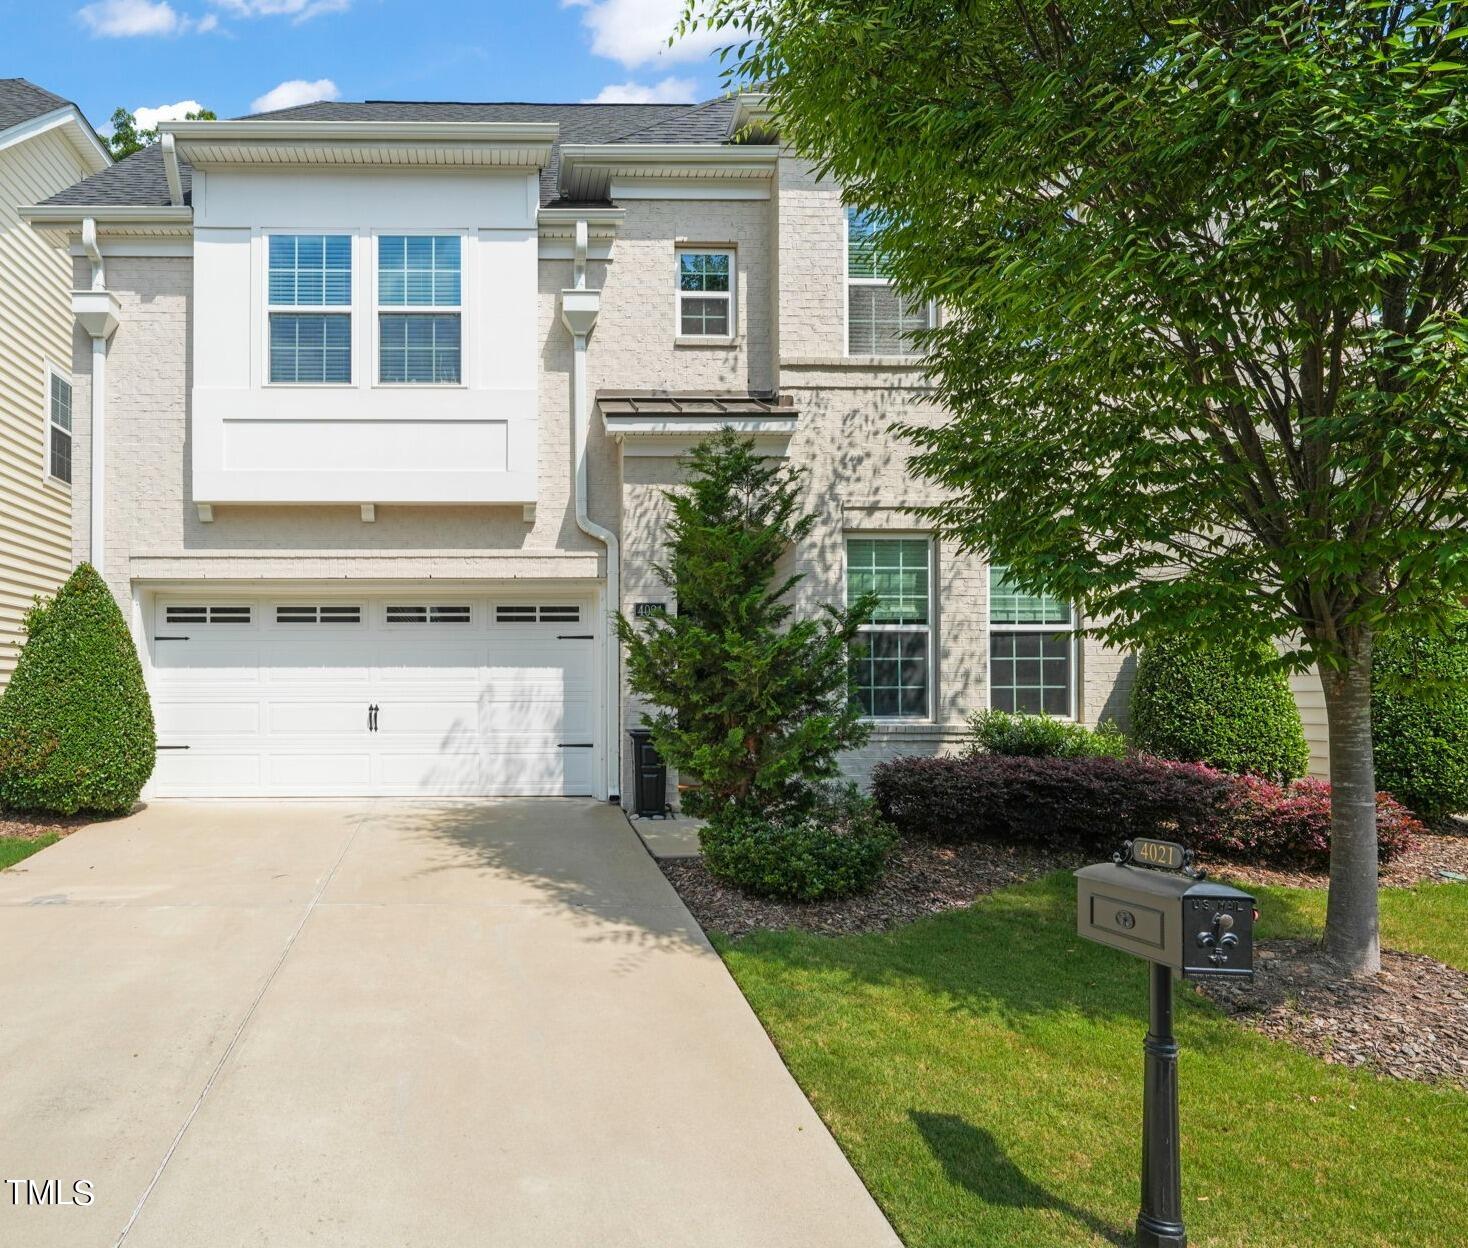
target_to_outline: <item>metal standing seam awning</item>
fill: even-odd
[[[623,444],[625,455],[675,455],[685,453],[700,440],[726,427],[755,439],[760,448],[773,455],[782,455],[798,423],[798,412],[787,396],[747,391],[600,390],[595,398],[608,434]]]

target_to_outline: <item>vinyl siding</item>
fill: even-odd
[[[19,219],[17,207],[37,203],[82,178],[89,172],[60,131],[51,131],[0,151],[0,688],[7,681],[23,638],[22,619],[36,596],[52,594],[71,569],[70,489],[46,479],[47,361],[69,376],[72,356],[71,261],[65,253],[45,243]]]
[[[1309,775],[1328,780],[1329,766],[1328,735],[1324,699],[1317,671],[1313,667],[1305,672],[1292,675],[1291,684],[1295,699],[1300,712],[1305,735],[1310,750]]]

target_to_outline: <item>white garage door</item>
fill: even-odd
[[[153,790],[160,796],[583,795],[594,789],[594,634],[591,601],[553,596],[480,597],[428,590],[389,597],[159,595],[152,638],[154,704],[160,748]]]

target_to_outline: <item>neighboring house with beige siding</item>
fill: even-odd
[[[729,97],[696,106],[325,102],[232,121],[164,123],[162,142],[24,212],[34,228],[75,260],[75,555],[96,563],[130,618],[153,698],[161,752],[149,796],[580,794],[616,800],[633,792],[628,731],[642,722],[609,617],[677,609],[653,568],[666,558],[667,490],[684,481],[690,447],[724,425],[804,469],[805,503],[818,522],[793,553],[804,611],[874,589],[882,599],[854,679],[874,736],[844,764],[859,779],[882,757],[954,749],[970,712],[989,705],[1094,720],[1125,712],[1130,660],[1077,636],[1066,604],[1022,594],[996,569],[936,536],[912,510],[937,496],[910,476],[891,422],[945,419],[907,335],[936,313],[903,305],[879,269],[866,222],[846,210],[839,189],[778,148],[733,141],[760,101]]]
[[[110,156],[75,105],[22,79],[0,79],[0,689],[6,683],[23,640],[22,618],[37,596],[52,595],[72,567],[70,421],[73,320],[70,294],[72,267],[69,258],[44,242],[19,219],[18,207],[35,203],[110,165]]]

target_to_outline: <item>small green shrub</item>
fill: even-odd
[[[1166,759],[1202,763],[1231,773],[1254,774],[1282,782],[1304,776],[1310,754],[1286,672],[1270,665],[1276,654],[1266,642],[1244,651],[1202,644],[1190,637],[1179,636],[1149,646],[1141,654],[1131,698],[1131,735],[1136,748]]]
[[[968,722],[971,748],[975,751],[1010,756],[1037,757],[1125,757],[1127,750],[1126,739],[1114,721],[1105,721],[1094,728],[1044,715],[1012,714],[995,708],[971,713]]]
[[[122,813],[131,808],[154,768],[156,744],[154,721],[138,657],[121,612],[106,585],[90,565],[81,564],[53,599],[34,608],[26,617],[27,640],[0,704],[0,806],[19,811]]]
[[[1373,734],[1377,784],[1420,815],[1429,818],[1468,811],[1468,612],[1461,612],[1444,634],[1430,637],[1384,635],[1378,639],[1373,661],[1374,690],[1372,701]]]
[[[730,804],[714,814],[700,835],[704,864],[713,876],[756,895],[807,902],[847,896],[870,888],[877,881],[899,836],[883,819],[874,802],[852,787],[815,790],[802,801],[771,812]]]

